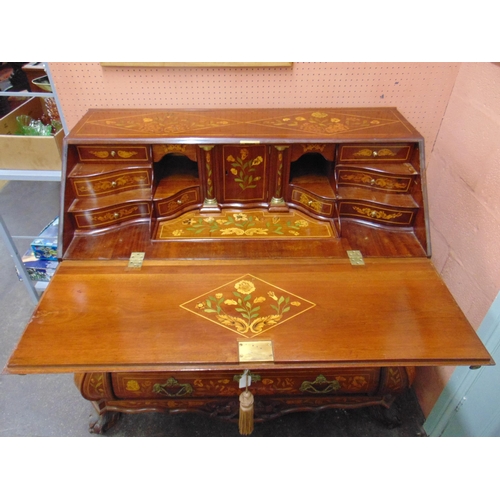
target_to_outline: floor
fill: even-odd
[[[123,415],[115,426],[102,436],[89,433],[89,422],[95,417],[91,403],[82,398],[73,383],[72,374],[18,376],[0,374],[0,437],[87,437],[166,436],[189,437],[203,436],[210,437],[238,437],[238,425],[213,419],[201,414],[182,414],[172,415],[151,413],[135,415]],[[414,393],[410,390],[396,401],[391,412],[399,420],[398,425],[387,423],[380,409],[368,408],[353,410],[330,410],[314,413],[300,413],[290,414],[266,423],[256,424],[253,437],[289,436],[370,437],[402,437],[425,436],[423,428],[424,417]],[[20,255],[27,250],[32,239],[59,213],[59,182],[0,181],[0,213],[9,229]],[[13,262],[4,241],[0,238],[0,315],[3,319],[0,329],[0,366],[4,367],[34,309],[33,304],[23,283],[18,279]]]

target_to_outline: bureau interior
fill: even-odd
[[[366,256],[395,256],[412,257],[429,255],[425,209],[425,181],[420,164],[422,152],[420,142],[379,144],[354,143],[296,144],[281,146],[279,160],[273,143],[263,146],[175,144],[137,144],[81,145],[65,144],[65,184],[63,192],[60,257],[72,259],[87,258],[128,258],[131,252],[146,252],[146,257],[159,258],[182,257],[196,251],[189,248],[203,239],[203,249],[197,244],[196,253],[202,257],[222,256],[229,258],[242,255],[242,239],[188,238],[185,233],[166,242],[158,237],[160,224],[190,214],[203,218],[213,217],[229,209],[242,212],[258,207],[278,217],[297,212],[313,221],[330,222],[333,236],[324,242],[312,237],[307,240],[285,239],[270,241],[256,235],[253,242],[245,241],[244,255],[268,241],[266,257],[279,257],[291,249],[298,256],[345,256],[345,249],[359,250]],[[252,181],[245,186],[241,181],[245,175]],[[248,177],[251,171],[257,172],[257,165],[261,174]]]

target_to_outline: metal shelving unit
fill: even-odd
[[[33,302],[38,303],[39,298],[38,289],[43,290],[44,286],[39,286],[32,281],[25,269],[24,265],[1,214],[0,215],[0,235],[4,241],[14,262],[14,264]],[[0,169],[0,180],[42,181],[61,181],[61,171],[14,170]],[[65,135],[67,135],[68,131],[67,127],[57,93],[54,86],[50,69],[47,63],[42,63],[50,84],[52,92],[4,91],[0,91],[0,96],[15,96],[17,97],[26,95],[27,98],[38,97],[46,99],[51,97],[55,100]]]

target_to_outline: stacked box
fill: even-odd
[[[58,261],[48,260],[41,260],[37,258],[31,249],[26,252],[22,258],[23,263],[26,270],[32,281],[37,281],[48,282],[53,275],[58,265]]]
[[[59,231],[59,217],[56,217],[53,221],[46,226],[35,240],[32,241],[31,248],[36,258],[43,261],[49,260],[50,261],[57,261],[58,229]]]

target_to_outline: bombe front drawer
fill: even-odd
[[[72,186],[77,197],[95,197],[111,195],[125,191],[143,188],[151,188],[152,182],[152,169],[147,167],[129,167],[125,169],[110,171],[104,167],[90,172],[86,169],[84,165],[79,164],[69,176]]]
[[[115,225],[130,222],[134,222],[151,218],[152,207],[152,203],[148,201],[137,201],[133,202],[120,204],[103,208],[90,209],[86,210],[69,210],[73,217],[75,222],[75,226],[77,230],[92,230],[105,229]]]
[[[239,385],[242,372],[169,372],[147,373],[112,373],[113,391],[118,398],[125,399],[199,398],[227,396],[236,398],[242,391]],[[257,396],[315,396],[322,395],[349,394],[373,394],[378,390],[380,378],[380,368],[357,368],[353,369],[300,370],[281,370],[277,371],[265,370],[252,373],[251,392]]]

